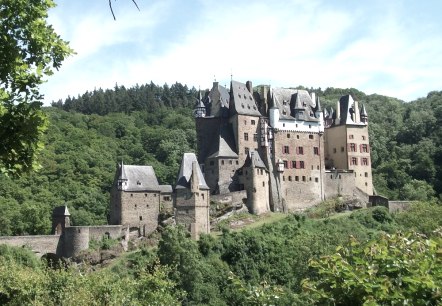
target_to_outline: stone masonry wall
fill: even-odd
[[[0,244],[5,244],[10,246],[21,247],[27,246],[33,250],[39,258],[40,257],[45,254],[50,253],[58,254],[57,250],[61,249],[60,239],[60,235],[37,235],[33,236],[4,236],[0,237]]]

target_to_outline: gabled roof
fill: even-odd
[[[259,154],[256,150],[250,150],[248,154],[244,163],[244,167],[261,168],[267,170],[267,168],[261,158]]]
[[[228,124],[221,124],[219,131],[219,137],[213,142],[212,153],[208,158],[227,157],[232,158],[238,158],[238,154],[234,151],[235,145],[234,137],[233,132]]]
[[[316,103],[312,99],[309,93],[305,90],[298,89],[278,88],[272,88],[273,105],[279,109],[281,119],[294,120],[295,118],[299,120],[308,121],[317,121],[320,120],[313,115],[316,109]]]
[[[209,189],[199,166],[196,167],[196,172],[198,173],[193,173],[193,164],[194,162],[198,163],[195,153],[184,153],[181,163],[180,170],[178,174],[177,180],[175,188],[178,189],[187,188],[191,188],[190,183],[191,185],[191,180],[192,176],[196,176],[199,183],[199,189]]]
[[[124,189],[126,191],[160,191],[160,187],[156,176],[152,166],[127,165],[119,165],[119,172],[118,179],[125,180],[127,184]]]
[[[261,114],[258,109],[252,93],[248,90],[245,84],[235,81],[231,81],[231,89],[232,97],[231,95],[232,101],[231,110],[235,113],[242,115],[261,116]]]

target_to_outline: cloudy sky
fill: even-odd
[[[153,82],[158,85],[180,83],[205,89],[210,87],[214,79],[227,86],[231,78],[243,82],[251,80],[254,85],[267,84],[277,87],[294,86],[356,88],[368,94],[377,93],[409,101],[425,96],[430,90],[442,90],[442,0],[409,1],[284,0],[136,0],[141,11],[138,11],[131,0],[112,0],[116,21],[114,21],[107,0],[56,0],[58,7],[49,11],[49,21],[63,38],[68,41],[77,54],[66,60],[63,66],[42,88],[46,96],[46,104],[96,88],[112,88],[116,84],[128,86]]]

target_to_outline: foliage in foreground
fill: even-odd
[[[65,41],[60,38],[46,20],[48,16],[47,11],[56,5],[52,0],[37,0],[33,1],[21,0],[2,0],[0,4],[0,135],[1,142],[0,149],[0,174],[7,174],[18,175],[37,167],[36,155],[43,145],[41,139],[48,124],[46,117],[41,110],[42,98],[38,87],[44,82],[46,77],[52,75],[54,69],[58,69],[65,58],[73,52]]]
[[[276,222],[251,229],[244,229],[239,232],[225,230],[219,238],[204,234],[198,242],[191,240],[188,233],[179,227],[169,227],[165,229],[157,249],[142,249],[122,257],[111,267],[95,271],[88,269],[51,270],[43,267],[31,254],[22,249],[0,248],[0,304],[13,305],[25,304],[50,305],[75,303],[85,305],[114,305],[123,304],[143,305],[154,303],[168,305],[304,305],[327,303],[335,299],[336,303],[355,305],[364,303],[360,296],[370,296],[361,290],[371,290],[377,294],[398,290],[398,295],[390,298],[407,299],[418,305],[419,299],[439,298],[442,271],[436,253],[441,247],[440,237],[435,232],[441,203],[422,203],[401,214],[391,214],[383,207],[368,209],[330,218],[312,219],[297,215],[290,215]],[[420,229],[411,225],[416,223],[428,224],[422,228],[430,233],[429,238],[415,234],[395,234],[408,228]],[[371,301],[389,304],[384,297],[373,294]],[[349,281],[341,283],[341,276]],[[344,300],[349,293],[355,294]],[[353,237],[349,244],[348,236]]]
[[[354,237],[344,246],[337,247],[335,254],[322,257],[318,260],[312,259],[309,264],[316,275],[303,281],[303,290],[307,292],[314,303],[324,305],[376,305],[380,304],[391,305],[434,305],[442,303],[442,231],[440,228],[433,240],[415,232],[405,234],[399,233],[391,235],[384,234],[377,238],[364,243],[358,242]]]

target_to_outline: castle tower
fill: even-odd
[[[270,211],[269,198],[269,172],[257,151],[250,151],[242,169],[244,186],[247,192],[247,206],[250,213],[259,215]]]
[[[199,98],[198,98],[196,106],[194,110],[194,117],[197,118],[205,117],[206,115],[206,107],[203,102],[202,99],[201,95],[201,91],[199,91]]]
[[[201,233],[210,233],[210,219],[209,215],[210,203],[210,190],[206,183],[200,168],[195,153],[184,153],[177,179],[174,198],[175,216],[176,223],[182,225],[189,230],[193,239],[198,239]]]
[[[53,209],[52,218],[52,229],[51,233],[56,235],[60,235],[64,233],[65,232],[65,228],[70,226],[70,214],[66,205],[62,206],[56,207]]]
[[[370,154],[367,113],[364,106],[359,110],[358,102],[350,95],[346,95],[341,97],[338,103],[337,114],[331,126],[325,130],[326,144],[326,158],[328,167],[332,169],[348,171],[352,171],[354,176],[355,187],[369,195],[373,194],[372,176]]]
[[[170,187],[167,188],[168,185],[159,185],[155,172],[151,166],[125,165],[122,162],[117,168],[115,177],[111,192],[110,215],[109,224],[120,224],[139,231],[140,235],[147,235],[155,230],[158,225],[158,218],[161,201],[162,190],[169,191],[170,195]]]

